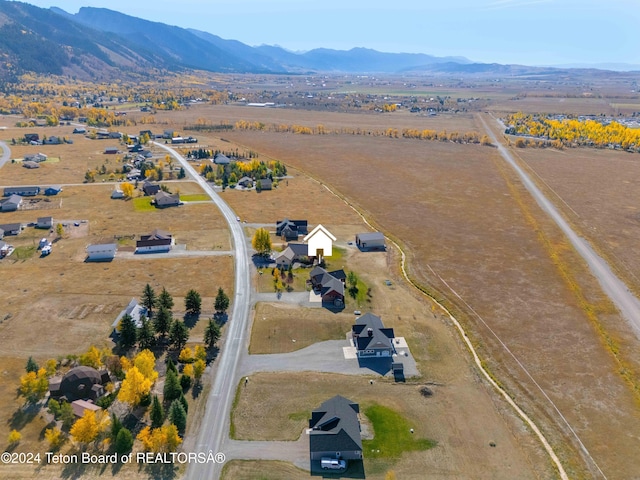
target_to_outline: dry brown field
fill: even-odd
[[[351,136],[328,137],[229,131],[225,137],[303,170],[331,185],[379,226],[407,249],[411,273],[422,284],[435,286],[443,296],[468,314],[469,309],[455,300],[455,296],[431,273],[430,266],[476,310],[546,392],[583,441],[605,473],[623,478],[632,474],[634,467],[618,460],[632,454],[633,447],[626,441],[614,441],[630,425],[640,429],[636,400],[624,380],[616,374],[620,366],[603,346],[604,342],[586,311],[592,311],[625,343],[633,340],[580,260],[570,250],[557,230],[532,202],[516,178],[506,169],[493,148],[398,139]],[[466,322],[494,374],[544,427],[573,478],[589,477],[569,431],[542,394],[481,321],[469,315]]]
[[[309,472],[301,469],[289,463],[277,461],[255,461],[233,460],[225,463],[221,478],[225,480],[279,480],[283,478],[290,480],[309,479]]]

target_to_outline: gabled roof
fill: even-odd
[[[356,234],[356,238],[360,241],[364,242],[375,241],[383,241],[384,243],[384,234],[380,232],[370,232],[368,233],[360,233]]]
[[[131,316],[136,326],[136,328],[140,328],[142,325],[141,316],[147,314],[147,310],[144,306],[140,305],[136,299],[132,297],[132,299],[124,310],[122,310],[113,323],[111,328],[117,329],[121,319],[126,314]]]
[[[141,240],[170,240],[172,239],[172,235],[168,232],[160,229],[155,229],[148,235],[143,235],[141,236]]]
[[[319,408],[313,411],[308,425],[311,429],[309,436],[311,452],[362,451],[362,444],[358,417],[359,405],[342,396],[338,395],[320,404]]]
[[[368,313],[358,318],[358,323],[352,326],[352,333],[358,337],[354,339],[357,350],[378,349],[386,349],[393,348],[392,341],[394,334],[393,328],[384,328],[381,318],[371,313]]]
[[[19,195],[13,194],[1,202],[4,205],[13,204],[17,206],[19,206],[20,205],[22,201],[22,197]]]
[[[214,158],[214,163],[219,164],[229,164],[231,160],[225,155],[221,153],[218,153]]]
[[[0,224],[0,229],[4,231],[5,234],[16,231],[19,232],[23,226],[19,223],[13,223],[11,224]]]
[[[331,239],[332,241],[336,241],[337,239],[324,227],[320,224],[318,224],[309,234],[304,237],[304,241],[307,242],[313,237],[318,234],[324,235]]]

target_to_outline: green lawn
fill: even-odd
[[[191,194],[189,195],[181,195],[180,198],[181,201],[187,201],[185,202],[194,201],[210,201],[211,199],[208,195],[204,194]]]
[[[416,437],[410,430],[412,426],[404,417],[389,408],[379,405],[373,405],[366,408],[364,413],[372,423],[375,435],[373,440],[363,440],[363,454],[365,458],[383,458],[392,459],[399,458],[404,452],[415,451],[423,451],[432,448],[436,445],[435,441]]]
[[[19,260],[25,260],[30,258],[34,256],[34,255],[37,250],[37,246],[19,246],[21,247],[16,247],[12,255],[16,261]]]
[[[155,206],[151,204],[152,197],[139,197],[133,199],[133,204],[135,211],[155,211]]]

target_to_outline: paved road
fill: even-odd
[[[595,252],[587,240],[577,235],[568,223],[560,214],[553,204],[548,200],[523,169],[516,163],[511,154],[496,137],[493,131],[489,128],[481,114],[480,119],[492,140],[505,160],[516,172],[523,182],[525,186],[540,206],[554,221],[567,237],[576,250],[587,263],[591,271],[599,282],[602,288],[634,330],[640,340],[640,301],[631,293],[627,287],[612,271],[606,261]]]
[[[221,452],[221,445],[229,430],[230,412],[235,391],[238,365],[241,352],[246,348],[250,302],[250,276],[247,245],[241,223],[236,220],[236,215],[205,180],[201,177],[189,163],[173,149],[158,142],[152,142],[157,146],[163,148],[176,158],[192,178],[196,180],[218,207],[227,221],[232,235],[235,252],[235,291],[226,340],[219,357],[214,381],[209,396],[204,414],[200,420],[199,432],[195,446],[195,452]],[[189,480],[215,479],[220,477],[222,465],[217,463],[208,463],[202,464],[190,463],[184,477]]]
[[[0,156],[0,169],[7,162],[9,161],[11,155],[11,151],[9,147],[6,143],[0,141],[0,147],[2,150],[2,156]]]

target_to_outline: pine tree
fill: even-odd
[[[177,373],[171,370],[167,370],[163,392],[164,399],[167,403],[172,401],[178,399],[182,393],[182,389],[180,385]]]
[[[172,315],[170,311],[164,307],[160,307],[155,317],[154,322],[154,330],[164,338],[171,328],[172,319]]]
[[[137,332],[134,320],[129,314],[125,314],[121,319],[118,327],[119,329],[119,343],[122,349],[127,350],[131,348],[135,345],[137,338]]]
[[[188,407],[189,409],[188,403],[185,396],[184,397],[184,393],[181,393],[179,400],[181,403],[186,413],[187,412],[188,414]]]
[[[112,413],[111,418],[111,431],[110,433],[111,441],[115,443],[116,440],[119,432],[123,427],[122,423],[119,419],[115,414],[116,413]]]
[[[164,419],[164,410],[160,401],[157,396],[153,397],[152,405],[150,413],[150,417],[152,424],[152,428],[157,428],[163,425]]]
[[[148,349],[153,347],[155,343],[155,334],[152,323],[144,314],[141,318],[141,327],[137,333],[137,338],[140,349]]]
[[[123,427],[118,433],[115,441],[114,448],[117,453],[121,455],[128,453],[132,449],[134,441],[133,435],[128,429]]]
[[[184,432],[186,428],[187,419],[187,415],[182,404],[179,399],[175,399],[171,404],[169,411],[169,419],[172,424],[176,426],[176,427],[180,433]]]
[[[167,290],[163,287],[161,292],[157,300],[157,305],[159,308],[164,307],[168,310],[172,310],[172,309],[174,305],[174,301],[172,297]]]
[[[35,361],[32,356],[29,356],[28,360],[25,367],[26,371],[27,372],[31,372],[35,373],[39,370],[39,366],[38,365]]]
[[[152,316],[153,309],[156,305],[157,299],[155,292],[150,284],[146,284],[146,285],[143,291],[142,298],[142,302],[143,306],[145,306],[150,317]]]
[[[212,319],[210,319],[204,333],[204,342],[207,348],[208,349],[212,349],[220,337],[220,328],[216,321]]]
[[[183,321],[176,320],[171,327],[170,336],[170,342],[176,350],[181,350],[187,342],[189,335],[189,330]]]
[[[228,296],[220,286],[217,294],[214,305],[215,312],[225,313],[229,307],[230,301]]]
[[[201,297],[199,293],[192,289],[187,292],[185,299],[185,309],[188,315],[199,315],[201,312]]]
[[[172,358],[170,357],[169,357],[166,363],[167,369],[167,371],[171,370],[172,371],[175,373],[177,373],[177,369],[175,364]]]

